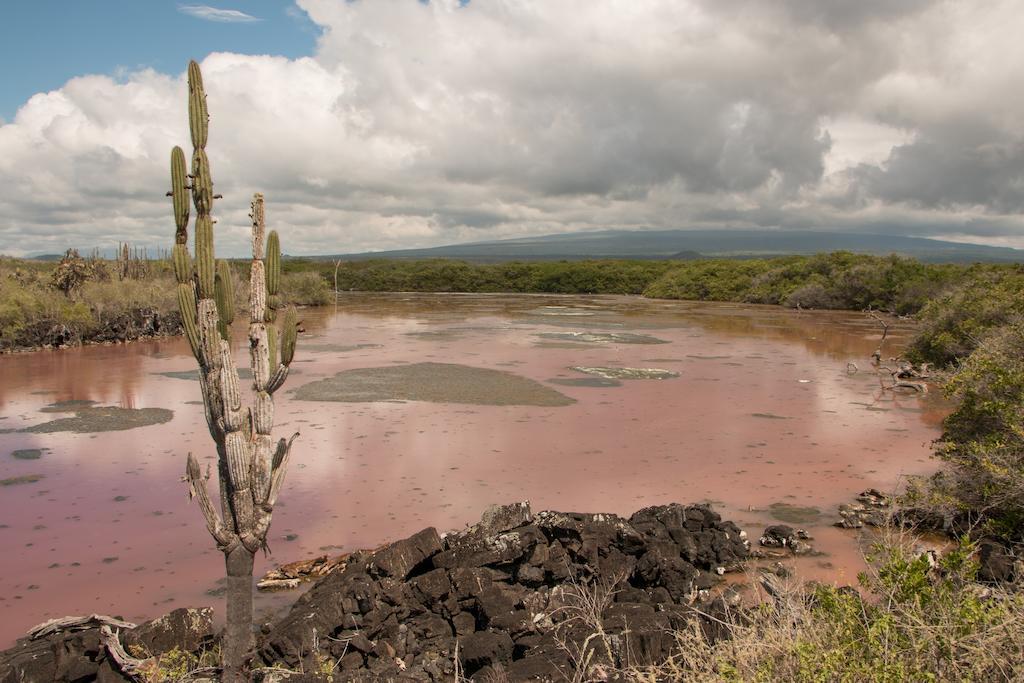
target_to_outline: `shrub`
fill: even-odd
[[[836,300],[829,292],[825,284],[821,282],[811,282],[801,286],[789,294],[785,300],[785,305],[794,308],[821,309],[830,309],[837,308]]]
[[[726,621],[730,636],[713,641],[695,620],[691,629],[677,633],[678,650],[667,662],[653,667],[633,668],[627,676],[639,681],[893,681],[980,681],[1013,680],[1024,668],[1024,597],[1020,593],[980,589],[973,581],[977,569],[970,546],[964,544],[945,555],[934,570],[929,557],[911,552],[908,544],[888,538],[874,547],[876,557],[871,569],[859,578],[864,598],[854,589],[815,585],[776,590],[776,596],[758,607],[733,613]]]
[[[967,357],[991,332],[1005,325],[1013,318],[1024,314],[1024,274],[1019,267],[1007,268],[1003,267],[979,266],[973,269],[955,286],[928,302],[920,314],[921,326],[908,349],[908,355],[916,361],[927,361],[940,366],[947,366]]]
[[[334,294],[327,282],[319,273],[311,271],[284,273],[282,279],[282,291],[286,304],[315,306],[331,303],[334,299]]]
[[[951,376],[944,388],[948,397],[954,400],[956,407],[944,422],[944,432],[936,447],[937,456],[951,465],[948,470],[930,479],[930,489],[914,492],[940,507],[953,508],[949,512],[970,512],[985,519],[991,531],[1018,541],[1024,540],[1024,530],[1019,523],[1024,512],[1024,320],[1017,319],[986,338]]]

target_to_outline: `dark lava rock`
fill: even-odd
[[[485,666],[508,662],[512,659],[514,644],[511,638],[507,633],[490,631],[479,631],[466,635],[459,643],[459,658],[465,674],[471,676]]]
[[[777,547],[786,548],[797,554],[805,554],[812,550],[811,546],[804,541],[810,540],[810,536],[802,529],[794,529],[787,525],[774,525],[766,528],[760,539],[760,545],[767,547]]]
[[[98,681],[102,683],[122,682],[131,680],[122,675],[109,659],[100,638],[100,624],[94,621],[38,637],[29,636],[19,640],[13,648],[0,653],[0,683],[33,683]],[[183,608],[134,628],[121,630],[119,635],[124,646],[141,646],[149,654],[159,654],[175,649],[192,652],[212,643],[212,610],[208,608],[195,609]]]
[[[625,519],[616,515],[531,511],[527,503],[491,507],[478,524],[442,537],[432,527],[370,553],[354,553],[343,568],[320,579],[280,620],[265,627],[258,639],[254,668],[275,667],[258,675],[260,681],[322,681],[312,674],[286,674],[283,670],[318,672],[323,661],[335,662],[334,681],[452,681],[459,672],[473,680],[545,681],[599,678],[602,665],[623,666],[661,661],[678,646],[670,633],[696,621],[710,638],[723,637],[722,627],[715,622],[727,607],[722,599],[708,600],[708,589],[749,556],[749,546],[742,531],[706,506],[665,505],[646,508]],[[19,641],[18,646],[0,654],[0,683],[30,681],[123,681],[107,659],[97,628],[89,625],[79,630]],[[178,647],[192,652],[211,643],[210,610],[177,610],[166,616],[121,633],[123,642],[156,653]],[[575,673],[570,652],[578,653],[598,626],[604,631],[607,646],[595,649],[586,671]]]
[[[367,555],[353,557],[345,568],[320,580],[281,620],[267,628],[259,643],[259,659],[309,671],[318,655],[338,659],[341,680],[448,681],[455,677],[456,665],[473,680],[559,680],[572,675],[571,661],[563,646],[580,647],[593,630],[571,615],[579,613],[586,595],[611,595],[598,617],[613,646],[593,659],[591,665],[653,662],[664,658],[676,646],[670,632],[705,612],[707,590],[748,557],[749,545],[740,529],[706,506],[665,505],[643,509],[627,520],[616,515],[552,512],[532,514],[527,503],[490,507],[478,524],[440,538],[432,528]],[[715,635],[712,621],[700,626]]]
[[[408,577],[412,570],[429,558],[441,549],[441,540],[434,528],[428,528],[406,539],[393,543],[378,551],[374,554],[371,564],[372,569],[386,576],[398,579],[404,579]]]
[[[121,635],[122,644],[127,648],[132,645],[140,646],[150,654],[164,653],[177,648],[187,652],[197,651],[205,645],[212,643],[214,634],[212,625],[213,609],[208,608],[179,608],[166,615],[140,625]]]

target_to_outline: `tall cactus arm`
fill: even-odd
[[[271,231],[267,239],[267,253],[266,257],[267,277],[267,294],[273,296],[279,294],[280,281],[281,275],[281,253],[279,237],[277,231]]]
[[[206,96],[199,64],[193,60],[189,62],[188,71],[189,101],[189,117],[191,138],[194,149],[204,149],[207,143],[209,114],[208,114]]]
[[[186,165],[184,153],[181,147],[176,146],[172,149],[171,162],[171,175],[172,183],[171,192],[176,226],[175,245],[185,245],[187,241],[187,229],[189,218],[189,203]]]
[[[258,506],[262,504],[270,488],[271,466],[271,435],[274,418],[274,405],[268,386],[271,380],[274,353],[271,344],[276,334],[273,328],[268,329],[266,323],[266,311],[267,289],[263,248],[265,232],[264,197],[260,192],[253,195],[250,215],[252,222],[252,263],[250,271],[250,352],[254,397],[252,410],[253,444],[253,457],[251,465],[253,503]]]

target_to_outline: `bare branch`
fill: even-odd
[[[109,625],[104,624],[100,630],[100,639],[117,668],[126,676],[132,680],[138,681],[143,680],[149,680],[149,676],[157,666],[154,658],[144,659],[138,659],[128,654],[121,644],[118,635],[112,631]]]
[[[217,512],[209,496],[206,483],[209,478],[209,470],[203,477],[199,464],[191,451],[188,455],[185,481],[189,484],[189,499],[197,498],[209,532],[221,548],[233,544],[234,536],[225,526],[220,516]]]
[[[265,502],[268,507],[273,508],[280,491],[286,472],[292,444],[295,439],[299,436],[299,432],[295,432],[287,441],[283,438],[279,440],[272,462],[271,479],[271,484],[267,499]]]
[[[867,315],[877,321],[882,326],[883,332],[882,336],[875,351],[872,353],[872,358],[876,365],[881,362],[882,348],[887,337],[887,335],[890,324],[870,309],[865,311]]]

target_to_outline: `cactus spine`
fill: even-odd
[[[250,271],[249,339],[250,363],[253,375],[251,406],[241,403],[240,384],[227,328],[234,316],[234,289],[229,264],[215,259],[212,210],[212,176],[205,148],[208,136],[208,114],[200,67],[193,60],[188,67],[190,129],[193,146],[191,188],[185,184],[184,153],[178,147],[172,151],[171,190],[176,230],[173,258],[180,307],[186,336],[200,368],[200,383],[209,430],[217,449],[220,486],[220,511],[210,499],[206,479],[194,455],[188,454],[186,473],[190,494],[198,499],[208,530],[225,556],[227,579],[227,627],[222,645],[223,681],[247,681],[244,666],[252,644],[252,574],[254,553],[265,546],[272,513],[286,473],[292,441],[297,435],[273,442],[274,393],[285,383],[294,354],[297,330],[295,310],[287,311],[282,339],[278,342],[276,330],[266,328],[268,299],[277,299],[280,276],[280,246],[275,232],[267,242],[270,278],[264,264],[265,219],[263,194],[255,193],[251,205],[253,258]],[[188,213],[186,189],[190,189],[195,210],[195,257],[194,268],[187,246]],[[274,291],[270,291],[268,279],[272,279]]]

